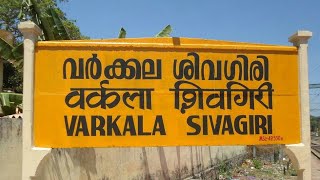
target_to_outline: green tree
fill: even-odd
[[[311,114],[310,119],[310,121],[311,131],[315,132],[320,129],[320,117],[312,116]]]
[[[0,29],[3,29],[13,33],[14,37],[21,37],[21,35],[17,28],[18,20],[18,16],[21,9],[21,1],[19,0],[0,0],[0,5],[1,3],[0,10]]]
[[[154,36],[156,37],[170,37],[170,35],[172,31],[171,25],[167,25],[164,29],[162,29],[159,33]],[[118,38],[126,38],[126,34],[127,34],[125,29],[123,28],[121,28],[119,32]]]
[[[4,39],[0,38],[0,59],[5,62],[4,75],[4,88],[9,88],[19,92],[22,92],[22,65],[23,53],[22,36],[18,29],[18,25],[20,21],[28,20],[29,19],[38,24],[43,31],[43,36],[41,36],[41,40],[55,40],[78,39],[87,39],[88,37],[82,35],[74,20],[69,20],[57,5],[57,0],[4,0],[0,0],[0,29],[8,31],[12,33],[14,37],[13,45],[8,44]],[[60,2],[67,2],[67,0],[58,0]]]
[[[29,18],[35,20],[36,16],[43,17],[48,16],[48,9],[54,9],[57,13],[62,22],[71,36],[71,39],[76,39],[89,38],[82,35],[79,29],[75,24],[75,20],[69,20],[66,16],[57,5],[57,0],[0,0],[0,29],[3,29],[13,33],[15,41],[14,42],[14,46],[21,42],[21,36],[22,36],[17,27],[22,17],[25,20]],[[23,16],[23,12],[24,14],[28,8],[27,6],[33,6],[37,6],[38,14],[32,13],[34,14],[29,14],[29,17]],[[59,0],[59,2],[66,2],[69,0]]]
[[[26,20],[30,19],[34,22],[43,30],[43,34],[40,38],[40,40],[61,40],[84,39],[88,39],[88,37],[81,34],[79,29],[75,24],[75,20],[69,20],[57,5],[57,1],[62,2],[66,2],[69,0],[0,0],[1,7],[0,8],[0,29],[4,29],[13,33],[14,37],[13,45],[8,44],[7,42],[0,38],[0,57],[3,61],[10,62],[6,67],[4,74],[4,88],[9,88],[21,91],[23,87],[16,87],[17,85],[21,86],[22,82],[22,67],[23,51],[22,36],[17,27],[20,20]],[[169,37],[172,30],[169,24],[154,37]],[[126,38],[126,32],[122,27],[119,34],[119,38]],[[15,69],[9,68],[13,65]]]

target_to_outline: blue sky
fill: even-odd
[[[125,28],[127,32],[127,37],[150,37],[156,34],[169,23],[173,29],[172,36],[179,37],[189,37],[247,42],[286,45],[291,45],[288,41],[288,37],[298,30],[308,30],[313,32],[313,36],[309,42],[309,77],[310,83],[320,83],[320,52],[319,48],[320,36],[320,0],[226,0],[222,1],[214,0],[152,0],[92,0],[88,1],[82,0],[70,0],[66,3],[63,3],[59,5],[66,14],[68,18],[75,20],[82,33],[94,39],[109,38],[116,38],[121,27]],[[311,104],[312,108],[316,107],[320,109],[320,90],[312,90],[311,99],[319,99],[319,107],[315,104]]]

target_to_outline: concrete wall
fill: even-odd
[[[22,119],[0,118],[0,180],[14,180],[21,179],[22,165],[22,134],[21,136],[22,130]]]
[[[54,149],[42,160],[37,169],[35,179],[44,180],[93,180],[126,179],[178,179],[186,177],[203,170],[222,159],[226,159],[245,152],[245,147],[241,146],[219,147],[197,146],[199,147],[151,147],[129,148],[85,148],[63,149]],[[22,146],[21,135],[21,119],[0,119],[0,180],[21,179],[21,150]]]
[[[66,179],[75,180],[84,180],[95,179],[99,180],[118,179],[178,179],[192,175],[192,167],[196,173],[210,167],[211,163],[215,163],[219,159],[224,159],[233,157],[238,153],[243,153],[244,147],[204,147],[165,147],[119,148],[91,148],[69,149],[55,149],[43,159],[37,170],[37,179],[46,180]]]

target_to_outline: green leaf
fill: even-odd
[[[63,24],[62,20],[59,18],[58,14],[54,8],[50,8],[48,9],[49,13],[51,19],[52,17],[54,24],[54,34],[57,36],[55,36],[57,40],[69,40],[71,39],[64,25]]]
[[[159,32],[155,37],[170,37],[170,33],[172,32],[172,29],[170,25],[167,25],[164,29]]]
[[[12,53],[15,60],[18,61],[23,59],[23,52],[24,48],[23,43],[20,43],[20,44],[12,49]]]
[[[0,95],[0,102],[2,110],[5,115],[15,114],[15,110],[18,105],[22,103],[23,96],[22,94],[14,93],[9,93],[1,92]]]
[[[17,18],[21,20],[22,19],[24,19],[24,16],[23,7],[21,6],[19,13]]]
[[[13,58],[12,51],[13,47],[3,39],[0,36],[0,55],[3,59],[8,60]]]
[[[123,28],[121,28],[119,34],[118,38],[126,38],[126,30]]]
[[[32,5],[31,7],[32,11],[32,13],[31,11],[33,17],[37,17],[40,21],[40,23],[36,22],[34,23],[38,24],[43,31],[45,36],[46,40],[55,40],[54,34],[53,32],[53,28],[50,24],[45,16],[45,14],[42,14],[40,9],[37,4],[36,0],[32,0],[30,1]]]

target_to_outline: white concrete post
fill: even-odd
[[[32,179],[35,174],[38,165],[42,159],[51,149],[42,149],[33,147],[33,119],[34,95],[34,67],[35,45],[37,41],[38,37],[41,33],[41,29],[37,25],[30,21],[22,22],[17,26],[24,37],[24,57],[23,92],[23,134],[22,164],[22,180],[28,180]]]
[[[294,166],[298,172],[298,179],[309,180],[311,179],[311,149],[310,144],[311,140],[310,133],[310,118],[309,95],[309,91],[308,68],[308,53],[307,55],[308,39],[312,36],[312,32],[308,31],[299,31],[293,35],[289,38],[289,42],[294,43],[292,44],[298,48],[299,60],[299,79],[300,101],[300,110],[301,142],[300,144],[286,145],[285,148],[286,153],[288,154],[292,161]]]

